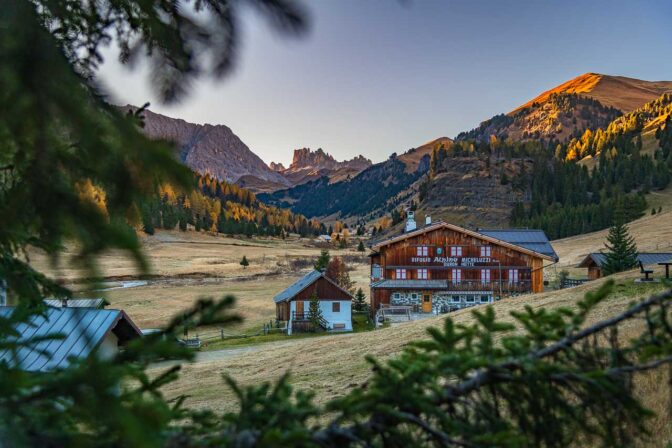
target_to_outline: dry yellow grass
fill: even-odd
[[[299,389],[315,391],[317,401],[321,403],[342,395],[366,381],[370,374],[370,369],[364,359],[365,355],[373,355],[381,360],[399,353],[409,342],[427,337],[426,330],[429,326],[437,326],[442,324],[444,316],[402,324],[368,333],[337,335],[308,339],[268,343],[217,361],[203,362],[184,366],[181,379],[164,390],[171,397],[183,394],[189,395],[186,405],[220,411],[235,409],[236,403],[234,397],[222,381],[221,374],[228,374],[244,385],[253,385],[276,380],[287,371],[291,371],[292,383]],[[576,288],[508,299],[494,304],[494,308],[503,321],[513,321],[509,313],[529,305],[535,308],[574,307],[577,301],[588,291],[598,287],[603,281],[597,281]],[[639,390],[647,404],[660,415],[654,422],[652,428],[668,441],[671,434],[667,404],[660,393],[667,388],[662,374],[655,373],[642,377],[639,382]],[[645,297],[663,288],[661,284],[638,286],[617,287],[613,295],[596,309],[590,318],[590,323],[613,316],[626,309],[632,301]],[[472,324],[471,310],[461,310],[450,315],[457,323]],[[621,282],[635,278],[637,274],[632,272],[615,277]],[[640,323],[627,325],[626,331],[633,333],[642,328]]]
[[[154,235],[142,237],[143,248],[151,267],[151,275],[146,286],[98,291],[80,291],[78,295],[88,297],[105,297],[113,308],[124,309],[141,328],[154,328],[163,326],[173,317],[202,297],[220,298],[230,293],[237,298],[236,312],[244,318],[244,323],[238,329],[260,329],[262,324],[275,316],[275,308],[272,297],[298,279],[306,270],[292,269],[292,260],[311,260],[319,255],[321,249],[309,240],[251,239],[230,238],[202,233],[161,231]],[[78,289],[87,287],[73,283],[87,273],[70,263],[75,251],[71,246],[65,250],[60,268],[53,268],[44,255],[37,251],[31,252],[31,262],[33,266]],[[131,280],[139,278],[136,266],[125,253],[111,252],[101,256],[99,260],[102,275],[114,286],[121,280]],[[368,292],[368,264],[352,264],[356,269],[350,276],[358,285]],[[330,248],[332,256],[361,255],[352,248],[343,250]],[[244,254],[251,263],[244,269],[239,263]]]
[[[536,102],[541,103],[547,100],[549,96],[555,93],[572,93],[596,99],[606,106],[614,107],[624,112],[629,112],[659,97],[664,93],[672,90],[672,81],[645,81],[626,77],[605,75],[593,73],[587,73],[577,77],[541,94],[532,100],[512,111],[511,114]]]
[[[672,252],[672,187],[660,192],[653,192],[646,197],[650,206],[645,216],[628,224],[630,232],[635,239],[639,252]],[[568,269],[572,275],[587,275],[586,270],[575,268],[588,253],[603,251],[608,230],[599,231],[558,240],[552,242],[554,248],[560,259],[557,265],[546,270],[547,277],[551,278],[562,269]],[[662,205],[662,213],[654,215],[649,214],[650,208],[657,208]],[[658,266],[652,266],[658,273],[663,269]]]

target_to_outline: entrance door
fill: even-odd
[[[432,311],[432,297],[430,293],[424,293],[423,296],[422,307],[422,311],[425,313],[431,313]]]
[[[305,318],[304,317],[304,302],[302,301],[296,301],[296,318],[301,319]]]

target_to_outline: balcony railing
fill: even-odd
[[[447,289],[453,291],[476,291],[480,290],[489,291],[499,291],[501,286],[502,292],[526,292],[531,290],[531,280],[520,280],[516,282],[512,282],[502,279],[500,284],[500,280],[493,280],[488,282],[484,282],[479,280],[463,280],[458,282],[448,281],[448,285]]]

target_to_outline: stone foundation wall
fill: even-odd
[[[432,294],[432,312],[436,314],[452,311],[472,306],[494,302],[494,296],[492,292],[467,292],[463,291],[457,292],[436,292]],[[397,306],[416,306],[421,309],[422,305],[422,292],[417,291],[413,292],[398,291],[392,293],[390,305]],[[454,302],[453,300],[454,295],[460,297],[460,302]],[[481,302],[482,296],[488,296],[488,302]],[[472,297],[474,301],[469,301]]]

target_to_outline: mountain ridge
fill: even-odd
[[[613,107],[625,113],[630,112],[659,97],[663,94],[672,91],[672,81],[648,81],[622,76],[600,74],[600,73],[589,72],[578,76],[540,94],[531,100],[508,113],[510,115],[535,103],[544,102],[554,93],[572,93],[592,98],[598,101],[606,107]]]
[[[150,138],[171,141],[178,145],[178,155],[180,160],[191,169],[202,174],[209,174],[221,181],[235,183],[242,177],[251,175],[268,183],[289,186],[289,182],[282,176],[269,168],[263,160],[257,155],[226,125],[194,124],[182,119],[169,117],[146,109],[143,113],[144,121],[143,132]],[[127,105],[121,109],[135,111],[138,107]]]

